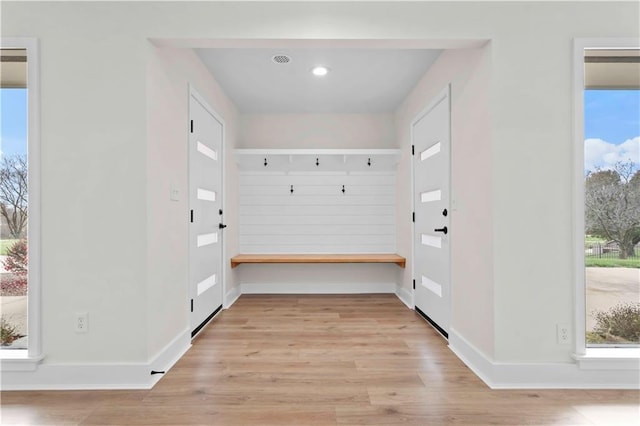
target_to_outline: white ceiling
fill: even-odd
[[[430,49],[305,48],[274,49],[270,48],[212,48],[195,50],[240,111],[244,113],[361,113],[392,112],[398,107],[442,51]],[[323,65],[331,69],[326,77],[314,77],[310,71],[316,65]],[[272,61],[273,55],[288,55],[292,60],[284,65]]]

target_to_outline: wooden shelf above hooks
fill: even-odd
[[[278,171],[282,172],[297,171],[313,171],[317,172],[328,171],[381,171],[394,170],[400,158],[400,149],[235,149],[236,162],[241,170],[254,171]]]

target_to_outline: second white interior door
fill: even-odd
[[[415,282],[414,301],[416,310],[420,313],[446,337],[448,337],[451,307],[450,270],[450,237],[451,233],[450,218],[450,113],[449,86],[432,101],[422,114],[418,116],[414,122],[412,130],[414,150],[413,162],[414,166],[414,198],[415,214],[414,237],[414,274]]]

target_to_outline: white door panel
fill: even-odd
[[[430,105],[415,121],[412,126],[412,142],[414,146],[413,166],[414,172],[414,201],[415,213],[414,236],[414,275],[416,282],[414,293],[415,308],[447,338],[450,322],[450,162],[450,112],[449,89],[447,88],[436,97]]]
[[[193,337],[222,305],[223,293],[221,276],[222,266],[222,230],[218,227],[222,222],[221,209],[222,167],[220,163],[223,134],[223,125],[191,94],[190,99],[190,118],[192,125],[189,140],[189,189],[191,216],[190,230],[189,271],[191,306],[190,322]]]

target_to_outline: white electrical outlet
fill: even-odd
[[[557,343],[560,344],[569,344],[570,342],[570,332],[569,325],[565,323],[560,323],[558,324],[557,325]]]
[[[80,313],[76,313],[75,316],[75,329],[76,333],[84,333],[88,332],[88,315],[85,311]]]

